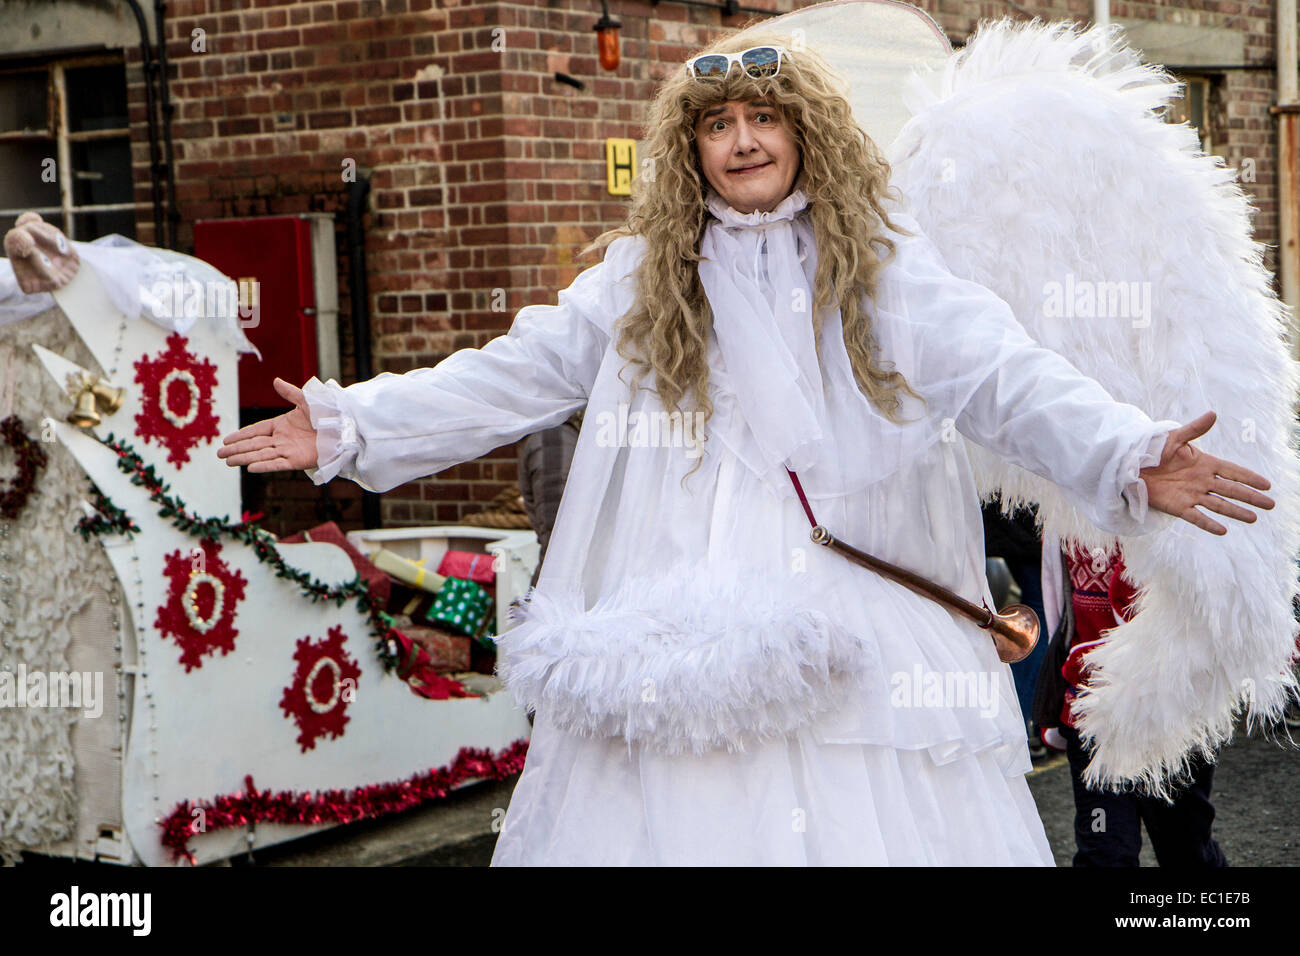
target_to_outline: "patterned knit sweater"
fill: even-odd
[[[1107,631],[1132,617],[1131,605],[1136,593],[1123,575],[1124,565],[1118,548],[1108,552],[1097,549],[1091,552],[1076,548],[1065,552],[1073,590],[1072,598],[1076,632],[1062,670],[1067,686],[1061,719],[1064,726],[1075,727],[1071,711],[1078,690],[1087,680],[1087,654],[1104,642]]]

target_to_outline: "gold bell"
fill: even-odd
[[[100,424],[101,419],[96,409],[96,397],[91,389],[85,388],[78,393],[74,410],[68,415],[67,422],[79,427],[92,427]]]
[[[123,388],[116,388],[98,380],[91,388],[98,411],[104,415],[110,415],[116,412],[123,404],[127,391]]]

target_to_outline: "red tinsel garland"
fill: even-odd
[[[431,799],[443,798],[458,785],[473,780],[500,780],[522,771],[529,741],[521,737],[495,755],[488,749],[462,748],[449,767],[437,768],[404,781],[364,786],[349,790],[303,792],[256,790],[251,774],[245,777],[245,790],[197,803],[183,801],[159,824],[162,830],[161,843],[171,851],[173,861],[184,858],[193,865],[196,861],[188,843],[196,833],[243,827],[255,822],[295,824],[348,823],[404,811]]]
[[[47,464],[47,455],[36,441],[27,436],[18,415],[10,415],[0,423],[0,436],[5,444],[13,448],[17,459],[17,474],[10,482],[10,487],[0,494],[0,517],[9,520],[15,519],[24,507],[36,483],[37,472]]]

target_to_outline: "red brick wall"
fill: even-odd
[[[604,138],[640,137],[642,112],[663,72],[718,34],[750,19],[676,3],[610,0],[610,13],[622,22],[623,64],[616,74],[600,70],[592,29],[600,4],[567,0],[519,0],[510,3],[415,0],[325,0],[280,4],[257,0],[171,0],[168,27],[178,201],[182,217],[179,248],[190,249],[195,219],[326,211],[339,214],[340,325],[345,384],[355,378],[342,217],[346,196],[341,164],[346,158],[373,175],[366,248],[375,370],[399,372],[436,363],[456,349],[479,346],[507,329],[516,311],[529,303],[550,303],[586,264],[576,254],[590,238],[622,221],[627,203],[604,192]],[[1262,211],[1256,232],[1268,241],[1275,235],[1271,71],[1225,73],[1215,90],[1215,149],[1234,163],[1254,156],[1258,182],[1247,185]],[[386,525],[456,521],[517,479],[512,447],[385,494],[383,516]],[[356,486],[343,481],[319,488],[296,476],[249,481],[250,503],[269,511],[273,528],[289,531],[331,517],[352,528],[361,522]],[[1272,60],[1271,7],[1210,0],[1170,3],[1115,3],[1112,14],[1228,25],[1249,33],[1248,57]],[[1006,3],[928,0],[920,4],[958,44],[982,17],[1018,16]],[[148,201],[147,143],[137,50],[129,49],[138,199]],[[1090,18],[1091,0],[1052,0],[1019,5],[1049,18]],[[747,0],[745,5],[786,9],[808,5],[800,0]],[[557,70],[585,82],[582,92],[552,80]],[[152,216],[147,210],[139,223],[140,241],[152,241]],[[206,53],[191,50],[193,30],[205,30]],[[493,311],[493,290],[503,290],[506,308]]]
[[[576,254],[593,236],[623,221],[626,201],[605,194],[603,139],[638,136],[641,113],[663,68],[708,40],[722,20],[716,12],[673,4],[612,3],[610,12],[623,22],[623,69],[605,74],[596,61],[593,9],[584,4],[466,2],[433,4],[428,0],[328,0],[283,5],[258,1],[240,11],[219,0],[178,0],[169,6],[168,32],[178,203],[183,216],[178,247],[190,249],[195,219],[324,211],[341,214],[338,231],[343,381],[356,380],[341,213],[347,196],[340,165],[345,158],[373,175],[367,247],[374,371],[400,372],[436,363],[458,348],[477,347],[508,329],[514,314],[526,304],[552,302],[586,264]],[[512,446],[385,494],[382,513],[386,525],[454,521],[480,507],[517,476]],[[345,482],[317,488],[300,476],[246,479],[247,503],[267,512],[270,526],[285,532],[331,517],[350,527],[361,522],[355,486]],[[138,198],[148,199],[143,87],[133,86]],[[586,82],[583,92],[553,81],[556,70]],[[205,52],[192,50],[194,30],[204,30]],[[141,222],[140,240],[152,242],[152,223]],[[505,309],[493,311],[496,290],[504,292]]]

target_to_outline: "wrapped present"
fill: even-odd
[[[282,539],[282,543],[322,542],[336,545],[346,552],[358,573],[366,583],[373,597],[382,604],[387,604],[391,591],[391,581],[388,575],[360,552],[348,539],[335,522],[328,522],[298,534]]]
[[[400,631],[393,631],[401,661],[396,673],[410,686],[413,693],[428,699],[443,700],[455,697],[476,696],[458,681],[438,673],[426,651],[408,635]]]
[[[380,549],[370,555],[370,561],[377,567],[404,583],[431,593],[436,593],[440,591],[446,579],[437,573],[428,571],[424,566],[427,559],[415,561],[403,557],[385,549]]]
[[[493,597],[480,585],[472,581],[456,578],[447,578],[424,619],[429,623],[447,628],[459,634],[470,636],[476,635],[484,625],[485,618],[493,615]]]
[[[485,553],[455,550],[449,550],[443,557],[437,570],[438,574],[451,578],[470,580],[480,584],[487,585],[494,583],[496,577],[494,556]]]
[[[471,661],[470,637],[459,635],[441,628],[412,625],[402,631],[427,652],[434,669],[439,673],[446,673],[469,670]]]
[[[398,582],[391,582],[391,595],[386,607],[388,613],[409,618],[411,623],[423,624],[430,608],[436,596],[424,590]]]

